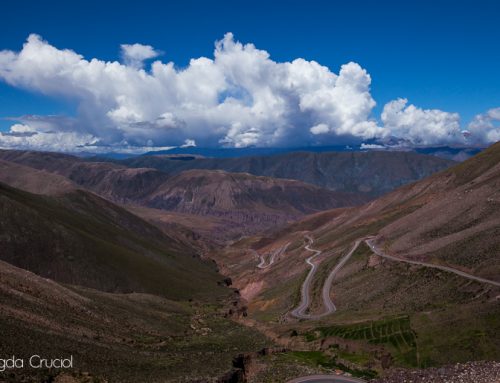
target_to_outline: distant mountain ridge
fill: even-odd
[[[65,177],[79,187],[85,188],[116,202],[124,202],[140,198],[151,192],[168,178],[168,174],[152,169],[133,169],[109,162],[90,162],[74,156],[60,153],[47,152],[17,151],[0,150],[0,160],[8,161]]]
[[[251,234],[265,229],[278,227],[297,219],[305,215],[335,207],[360,205],[368,199],[364,196],[356,193],[346,193],[336,192],[298,181],[250,175],[246,173],[230,173],[219,170],[188,170],[173,176],[142,200],[138,201],[140,205],[151,208],[215,219],[216,225],[221,229],[214,229],[213,235],[228,238]]]
[[[190,170],[172,175],[152,168],[136,168],[108,162],[90,162],[73,156],[55,153],[46,153],[23,151],[0,151],[0,160],[6,167],[3,175],[4,182],[31,191],[37,192],[35,185],[41,185],[40,179],[47,173],[47,179],[58,179],[60,184],[70,183],[75,188],[79,187],[93,192],[116,203],[139,206],[209,218],[205,226],[214,225],[219,228],[215,231],[224,238],[231,238],[235,235],[239,236],[282,225],[308,214],[337,207],[358,205],[367,201],[368,197],[363,193],[351,193],[337,192],[298,181],[258,176],[245,173],[230,173],[219,170]],[[158,217],[158,213],[140,209],[135,212],[139,214],[145,213],[147,218]],[[185,161],[174,161],[181,164]],[[7,167],[11,163],[11,170]]]
[[[245,173],[230,173],[219,170],[188,170],[172,177],[153,192],[146,201],[146,205],[152,207],[163,207],[168,210],[199,214],[224,214],[242,211],[257,212],[262,209],[270,214],[287,213],[290,217],[324,210],[331,206],[350,206],[360,204],[364,200],[354,194],[347,194],[337,193],[312,185],[293,180],[281,179],[259,176],[255,176]]]
[[[323,146],[291,147],[292,148],[258,147],[236,148],[214,148],[192,147],[179,147],[168,150],[154,151],[148,152],[141,155],[123,155],[110,154],[99,155],[98,157],[121,159],[143,156],[158,155],[198,155],[206,157],[219,158],[233,158],[246,157],[265,156],[290,153],[295,152],[309,152],[313,153],[334,152],[352,152],[376,150],[383,151],[405,151],[431,155],[447,159],[451,159],[457,161],[462,161],[480,152],[485,147],[469,146],[431,146],[409,147],[386,146],[377,144],[376,142],[369,142],[366,146],[362,144]],[[369,147],[372,143],[372,148]]]
[[[259,176],[297,180],[339,192],[350,193],[359,193],[371,198],[378,196],[404,184],[415,181],[455,164],[455,162],[431,156],[408,152],[369,151],[371,152],[327,152],[323,153],[299,152],[280,154],[269,156],[230,158],[191,158],[184,161],[175,160],[166,155],[143,156],[122,160],[115,163],[138,168],[154,168],[170,174],[177,174],[185,170],[198,169],[223,170],[235,173],[247,173]]]

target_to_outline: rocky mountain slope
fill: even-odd
[[[244,173],[228,173],[223,171],[193,170],[170,176],[166,173],[155,169],[145,168],[132,168],[105,162],[88,162],[76,157],[54,153],[46,153],[19,151],[0,151],[0,156],[5,168],[3,174],[7,183],[24,186],[31,190],[37,191],[30,182],[37,186],[41,185],[35,181],[43,172],[53,179],[59,179],[62,188],[64,182],[59,177],[65,177],[72,185],[89,190],[116,203],[125,204],[139,214],[166,228],[166,220],[172,226],[182,221],[184,228],[203,236],[223,240],[235,238],[269,228],[282,225],[307,214],[340,206],[353,206],[364,202],[369,198],[363,193],[350,193],[336,192],[298,181],[260,177]],[[25,166],[24,170],[6,169],[9,163],[18,166]],[[206,235],[207,227],[213,227],[211,235]],[[159,210],[137,209],[140,207]],[[182,217],[197,216],[190,219]],[[173,212],[161,214],[161,211]]]
[[[181,161],[178,156],[171,157],[167,155],[149,156],[141,156],[120,161],[118,163],[137,168],[155,168],[170,173],[177,173],[192,169],[217,169],[232,172],[243,172],[255,175],[278,178],[293,179],[341,192],[360,193],[373,197],[383,194],[409,182],[415,181],[451,166],[455,162],[428,155],[419,154],[411,152],[328,152],[324,153],[304,152],[298,152],[256,157],[224,158],[200,158],[185,155],[185,160]]]
[[[74,156],[58,153],[22,151],[14,151],[0,150],[0,160],[7,161],[61,176],[66,178],[81,188],[87,189],[115,202],[127,202],[142,198],[150,193],[168,178],[167,174],[152,169],[142,168],[130,169],[126,167],[106,162],[89,162]]]
[[[277,214],[284,212],[291,216],[295,216],[325,210],[333,206],[346,206],[358,204],[364,200],[356,195],[344,193],[337,193],[297,181],[254,176],[246,173],[229,173],[222,171],[191,170],[181,173],[171,178],[149,195],[146,204],[155,207],[163,208],[167,210],[179,211],[202,215],[211,214],[215,215],[241,211],[252,211],[257,212],[261,210]]]
[[[264,229],[277,227],[310,213],[326,210],[335,206],[358,205],[363,202],[364,198],[356,194],[334,192],[297,181],[259,177],[243,173],[229,173],[222,171],[193,170],[183,172],[174,176],[160,186],[153,192],[139,202],[141,206],[172,212],[209,218],[215,228],[214,234],[220,233],[224,238],[236,237],[257,232]]]

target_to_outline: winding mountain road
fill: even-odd
[[[374,253],[379,256],[393,261],[407,263],[441,270],[455,274],[468,279],[500,287],[500,282],[490,280],[469,274],[459,270],[450,267],[417,261],[400,258],[386,254],[373,243],[374,238],[362,238],[357,240],[349,252],[344,256],[330,273],[324,284],[322,291],[322,297],[325,310],[323,313],[314,315],[305,313],[310,304],[310,286],[313,278],[318,266],[313,262],[322,252],[311,247],[315,241],[309,236],[305,236],[309,243],[305,249],[315,254],[309,257],[305,261],[311,268],[301,288],[301,304],[289,313],[295,317],[301,319],[318,319],[328,315],[336,311],[336,307],[330,297],[330,292],[332,283],[335,276],[350,258],[361,242],[365,242]],[[341,375],[312,375],[293,379],[286,383],[362,383],[366,381],[359,379]],[[266,265],[262,256],[260,266]],[[273,257],[271,257],[268,267],[274,262]]]
[[[305,246],[305,249],[315,253],[311,257],[307,258],[306,262],[311,268],[301,288],[301,302],[298,307],[297,307],[289,313],[295,317],[301,319],[319,319],[328,315],[336,311],[336,307],[330,297],[331,285],[335,276],[338,272],[345,264],[349,259],[357,248],[362,240],[357,240],[349,252],[344,256],[330,273],[323,286],[322,293],[322,298],[325,311],[320,314],[307,314],[305,313],[310,304],[310,286],[317,269],[317,265],[313,261],[316,257],[320,255],[321,251],[313,249],[310,246],[315,242],[310,236],[306,236],[309,242],[309,244]]]
[[[449,272],[453,273],[462,277],[484,283],[489,284],[500,287],[500,282],[489,280],[481,277],[475,276],[453,268],[445,266],[417,261],[405,259],[389,255],[385,253],[380,249],[373,243],[374,237],[369,239],[365,239],[365,242],[375,254],[381,257],[394,261],[407,263],[426,267],[438,269]]]
[[[301,288],[301,301],[299,305],[289,313],[294,317],[300,319],[308,319],[310,320],[319,319],[335,312],[336,308],[330,297],[331,286],[334,278],[339,271],[346,263],[350,258],[361,242],[365,242],[374,253],[379,256],[393,261],[407,263],[441,270],[455,274],[468,279],[500,287],[500,282],[490,280],[469,274],[451,267],[400,258],[386,254],[373,243],[374,238],[362,238],[357,240],[349,252],[344,256],[330,273],[323,286],[322,293],[322,298],[325,311],[319,314],[307,314],[306,312],[311,303],[310,289],[312,281],[319,265],[313,262],[322,252],[311,247],[315,241],[309,236],[305,236],[309,243],[305,249],[315,254],[307,258],[305,262],[311,267]],[[274,261],[271,258],[270,263],[267,267]],[[263,257],[261,263],[263,266]]]
[[[258,268],[263,269],[269,268],[275,261],[276,257],[278,257],[282,255],[287,249],[290,244],[290,241],[286,244],[272,253],[268,263],[266,265],[266,261],[264,257],[256,252],[257,251],[253,250],[260,260],[260,262],[257,266]]]

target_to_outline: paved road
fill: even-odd
[[[260,258],[260,263],[256,266],[261,269],[265,269],[271,266],[275,261],[276,257],[278,257],[282,255],[287,249],[290,244],[290,242],[289,242],[282,247],[276,250],[272,253],[268,263],[266,265],[266,261],[264,257],[256,252],[257,251],[253,250],[256,255]]]
[[[318,319],[328,315],[336,311],[336,307],[330,297],[331,285],[335,276],[341,268],[342,268],[352,255],[362,240],[357,240],[352,248],[340,261],[330,273],[326,280],[322,290],[322,294],[323,304],[325,308],[324,312],[320,314],[306,314],[305,312],[310,304],[310,286],[317,269],[317,265],[313,261],[316,257],[320,255],[321,251],[313,249],[310,247],[315,241],[309,236],[306,237],[310,243],[304,248],[315,253],[311,257],[307,258],[306,262],[311,268],[301,288],[301,302],[298,307],[290,312],[292,316],[301,319]]]
[[[358,239],[350,251],[345,255],[331,272],[324,284],[322,292],[323,302],[326,310],[323,314],[313,315],[304,314],[310,303],[310,298],[309,291],[311,282],[317,268],[313,261],[321,252],[310,247],[314,242],[311,237],[306,236],[310,243],[305,247],[308,251],[315,252],[312,256],[306,259],[306,263],[311,266],[311,268],[302,286],[301,291],[302,299],[300,305],[290,312],[292,315],[301,319],[317,319],[335,312],[336,308],[330,297],[330,291],[333,280],[338,271],[342,268],[363,240],[372,250],[376,254],[381,257],[394,261],[401,262],[438,269],[456,274],[463,277],[480,282],[489,284],[500,287],[500,282],[498,282],[475,276],[450,267],[400,258],[386,254],[373,243],[373,238],[367,239]],[[362,383],[366,381],[359,379],[345,376],[329,375],[314,375],[297,378],[286,383]]]
[[[291,315],[292,315],[298,318],[309,319],[311,318],[311,316],[303,313],[308,307],[310,303],[309,289],[313,277],[316,271],[317,267],[312,261],[322,253],[318,250],[311,249],[310,246],[314,241],[310,236],[306,236],[306,238],[309,242],[309,244],[305,246],[305,249],[314,253],[312,256],[306,259],[306,262],[311,268],[301,288],[301,302],[298,307],[291,311]]]
[[[373,238],[366,239],[364,238],[356,240],[355,244],[348,253],[344,256],[330,273],[325,282],[322,291],[322,298],[325,311],[319,314],[305,314],[311,302],[310,293],[310,287],[314,276],[319,266],[313,262],[322,252],[311,247],[315,241],[309,236],[305,237],[310,243],[304,247],[315,254],[306,259],[306,263],[310,266],[310,270],[301,288],[301,304],[289,313],[293,316],[300,319],[319,319],[335,312],[336,308],[330,297],[331,286],[334,278],[338,272],[350,258],[361,242],[365,241],[367,245],[371,248],[374,253],[384,258],[399,262],[401,262],[438,269],[456,274],[463,277],[483,283],[485,283],[500,287],[500,282],[490,280],[469,274],[459,270],[450,267],[428,263],[400,258],[386,254],[373,243]],[[272,264],[273,260],[271,259],[270,264]]]
[[[365,240],[366,244],[371,248],[374,253],[381,257],[395,261],[418,265],[426,267],[438,269],[456,274],[463,277],[480,282],[490,284],[495,286],[500,287],[500,282],[490,280],[469,274],[464,272],[450,267],[434,264],[411,260],[401,258],[389,255],[385,253],[380,249],[373,244],[373,238]]]
[[[366,381],[356,378],[344,376],[330,375],[311,375],[313,376],[308,376],[297,378],[287,382],[288,383],[363,383]]]

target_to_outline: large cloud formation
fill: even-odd
[[[214,57],[192,59],[186,68],[179,69],[171,62],[166,63],[156,60],[146,67],[144,62],[156,58],[161,53],[148,45],[134,44],[121,46],[122,63],[95,59],[88,60],[71,50],[59,50],[34,34],[29,37],[20,52],[0,51],[0,78],[10,85],[73,101],[78,107],[76,117],[52,116],[21,116],[9,132],[0,134],[0,146],[65,150],[120,150],[139,151],[185,144],[209,146],[221,145],[234,147],[257,146],[291,146],[358,141],[404,135],[416,143],[426,144],[452,140],[457,135],[458,115],[437,111],[422,110],[412,106],[405,107],[406,100],[397,100],[386,105],[382,118],[385,126],[380,126],[372,116],[375,103],[370,93],[371,76],[359,65],[352,62],[342,65],[338,75],[316,62],[301,59],[280,63],[272,60],[266,51],[257,49],[253,44],[242,44],[234,40],[232,33],[227,33],[215,46]]]
[[[412,105],[407,105],[408,100],[401,98],[390,102],[385,105],[382,112],[381,119],[385,127],[390,130],[392,135],[396,137],[402,137],[416,145],[430,145],[438,143],[443,144],[455,143],[463,140],[463,135],[460,126],[460,116],[456,113],[450,113],[435,109],[422,109]]]
[[[477,115],[471,122],[468,126],[468,131],[471,135],[471,140],[478,142],[495,142],[500,141],[500,107],[488,110],[486,113]]]

